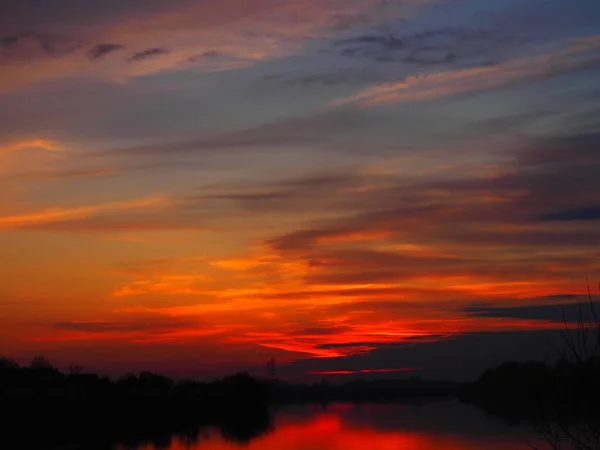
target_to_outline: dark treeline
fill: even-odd
[[[199,439],[202,426],[217,426],[226,438],[243,442],[268,431],[271,425],[268,409],[269,397],[268,383],[241,373],[209,383],[186,381],[175,382],[169,378],[148,372],[127,375],[115,381],[92,374],[82,373],[78,370],[68,374],[62,373],[41,358],[36,358],[30,367],[21,367],[9,360],[0,360],[0,406],[2,414],[0,439],[18,443],[25,448],[49,448],[53,445],[68,445],[72,448],[89,448],[108,449],[117,441],[132,446],[151,441],[160,447],[167,446],[173,434],[180,434],[191,440]]]
[[[532,426],[547,443],[555,450],[567,449],[582,450],[600,450],[600,359],[596,358],[585,361],[575,361],[563,359],[554,364],[538,362],[517,363],[509,362],[488,370],[475,382],[465,385],[458,394],[460,400],[482,408],[487,412],[514,423],[524,423]]]
[[[561,435],[574,429],[581,435],[581,423],[585,433],[597,432],[600,443],[600,428],[596,427],[600,413],[600,358],[562,359],[554,364],[535,362],[509,362],[485,371],[476,382],[466,384],[438,381],[429,381],[416,377],[405,379],[359,380],[336,384],[324,380],[313,384],[293,384],[273,379],[267,380],[254,378],[244,372],[212,382],[174,381],[167,377],[149,372],[130,374],[115,380],[84,372],[75,366],[65,375],[41,357],[36,357],[28,367],[21,367],[9,359],[0,359],[0,402],[3,418],[0,422],[0,436],[10,442],[18,442],[26,448],[80,448],[106,450],[119,443],[132,447],[151,442],[158,447],[168,447],[174,434],[193,442],[202,439],[205,426],[215,426],[226,439],[245,442],[272,429],[270,410],[274,407],[289,404],[348,402],[410,402],[457,396],[462,401],[473,404],[510,421],[530,423],[543,433]]]
[[[471,403],[510,421],[530,423],[551,440],[570,432],[578,440],[600,439],[600,357],[591,356],[583,358],[563,358],[554,364],[538,362],[508,362],[484,372],[477,381],[466,384],[438,381],[428,381],[415,377],[406,379],[360,380],[337,384],[322,381],[314,384],[293,384],[273,379],[263,381],[242,372],[213,382],[174,381],[167,377],[149,372],[127,375],[117,380],[81,372],[81,368],[73,367],[67,375],[53,367],[42,357],[36,357],[28,367],[21,367],[9,359],[0,359],[0,406],[3,418],[0,422],[1,437],[11,442],[17,442],[28,448],[53,448],[50,444],[70,449],[85,448],[110,449],[117,442],[133,447],[150,441],[158,447],[168,447],[173,436],[177,434],[192,442],[202,439],[202,430],[207,426],[215,426],[226,439],[245,442],[272,429],[270,407],[292,403],[373,402],[409,402],[456,396],[463,402]],[[593,445],[573,448],[600,449]]]
[[[419,400],[434,398],[452,397],[457,394],[461,385],[457,383],[441,381],[429,381],[416,377],[405,379],[387,379],[367,381],[363,380],[350,381],[345,383],[333,384],[325,380],[319,383],[311,384],[291,384],[277,381],[273,396],[273,401],[280,404],[297,403],[367,402],[387,402]]]
[[[461,390],[459,396],[461,400],[480,406],[492,413],[517,420],[547,418],[558,413],[587,416],[600,413],[600,360],[586,364],[573,363],[563,359],[555,364],[550,364],[534,361],[522,363],[506,362],[495,368],[486,370],[477,381],[465,385]]]
[[[312,403],[386,401],[414,401],[426,398],[454,396],[459,386],[454,383],[426,381],[419,378],[371,381],[355,381],[339,384],[332,384],[326,381],[310,384],[292,384],[273,379],[263,380],[241,373],[212,382],[174,381],[167,377],[149,372],[128,375],[116,380],[83,372],[81,368],[73,367],[66,374],[53,367],[44,357],[37,357],[25,368],[8,359],[0,359],[0,404],[5,418],[0,423],[3,436],[28,447],[46,448],[51,444],[90,448],[90,442],[94,442],[97,449],[108,449],[118,442],[134,447],[149,441],[160,447],[167,447],[173,435],[178,434],[192,441],[201,438],[203,428],[215,425],[227,439],[244,442],[271,429],[270,407],[293,403]]]
[[[529,362],[525,363],[509,362],[484,372],[478,380],[463,387],[460,392],[459,399],[479,406],[491,413],[513,421],[526,422],[533,426],[553,449],[600,450],[600,315],[596,314],[590,293],[589,300],[593,320],[585,322],[580,312],[577,328],[571,329],[566,322],[562,335],[565,350],[556,363]]]

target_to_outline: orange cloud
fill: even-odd
[[[6,145],[4,146],[0,146],[0,155],[5,154],[11,153],[16,151],[30,149],[40,149],[48,151],[55,152],[64,150],[56,143],[45,139],[37,138],[35,139],[19,141],[15,143]]]
[[[206,276],[196,275],[162,275],[149,280],[142,280],[134,281],[119,288],[112,293],[112,297],[124,297],[147,294],[182,295],[193,295],[206,294],[208,290],[200,285],[208,280]]]
[[[107,212],[115,212],[135,210],[154,209],[159,209],[164,208],[170,204],[165,196],[153,196],[144,198],[131,200],[111,202],[93,205],[70,207],[58,207],[45,209],[37,212],[9,215],[0,217],[0,229],[20,229],[32,226],[64,221],[77,220],[90,217]]]

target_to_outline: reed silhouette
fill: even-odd
[[[509,362],[488,370],[476,381],[463,387],[459,396],[461,400],[477,405],[492,413],[511,421],[526,421],[532,426],[553,450],[600,450],[600,317],[597,313],[588,283],[588,302],[580,305],[576,326],[571,326],[565,317],[562,333],[563,350],[559,350],[559,359],[554,363],[529,362],[525,363]],[[588,321],[583,317],[592,317]]]

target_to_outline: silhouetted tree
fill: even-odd
[[[26,448],[78,448],[82,442],[94,441],[98,449],[113,448],[117,442],[133,448],[152,442],[155,448],[169,448],[173,433],[197,436],[200,427],[210,425],[220,427],[226,435],[245,440],[263,432],[269,422],[268,395],[268,383],[242,373],[209,383],[190,381],[175,382],[167,377],[147,371],[138,375],[129,374],[116,381],[90,374],[82,374],[80,366],[70,365],[68,377],[52,366],[44,356],[33,358],[29,367],[20,368],[7,358],[0,359],[0,409],[11,412],[2,419],[2,431],[5,439],[18,438]]]
[[[48,359],[42,355],[38,355],[33,358],[29,366],[33,369],[53,369],[53,366]]]
[[[588,304],[591,311],[591,321],[586,321],[582,312],[584,305],[580,304],[577,327],[573,331],[564,318],[563,340],[567,347],[567,352],[562,354],[555,368],[551,414],[548,418],[537,424],[536,429],[553,450],[573,449],[578,450],[600,450],[600,318],[595,308],[589,282],[586,277]]]
[[[19,364],[13,359],[8,358],[4,357],[0,357],[0,370],[18,369],[19,368]]]
[[[465,386],[460,393],[461,400],[473,403],[508,420],[529,422],[552,450],[600,450],[600,320],[588,282],[587,287],[587,301],[580,304],[577,325],[573,327],[565,317],[562,335],[565,351],[559,351],[559,359],[553,364],[534,362],[523,363],[507,362],[493,369],[486,370],[478,380]],[[586,318],[582,312],[589,307],[590,316]]]
[[[67,369],[69,374],[72,375],[79,375],[83,373],[84,368],[83,366],[71,363],[68,367]]]

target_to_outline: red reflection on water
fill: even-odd
[[[379,430],[371,428],[351,427],[343,422],[338,414],[334,411],[321,413],[315,416],[285,423],[278,424],[274,432],[257,438],[246,445],[242,445],[227,441],[215,433],[211,433],[198,443],[191,445],[175,440],[169,450],[238,450],[242,448],[253,450],[382,450],[478,450],[485,448],[489,450],[504,450],[517,448],[514,441],[493,441],[480,437],[458,436],[440,433],[427,434],[424,432]]]

